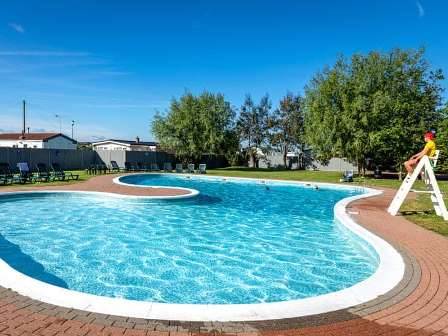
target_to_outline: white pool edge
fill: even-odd
[[[178,190],[187,191],[188,193],[189,194],[173,195],[168,195],[162,196],[164,195],[154,196],[135,196],[138,197],[143,197],[147,199],[179,199],[195,197],[201,193],[197,190],[189,188],[182,187],[160,186],[152,186],[136,185],[125,183],[120,181],[120,179],[124,175],[113,178],[113,183],[120,185],[131,187],[143,188],[152,189],[157,189]]]
[[[394,288],[403,278],[405,267],[402,257],[390,244],[357,224],[346,212],[347,205],[353,201],[382,194],[379,190],[362,187],[356,187],[367,192],[364,194],[346,198],[338,202],[334,207],[335,218],[357,235],[369,243],[376,251],[380,260],[379,265],[375,273],[368,278],[348,288],[335,292],[309,298],[282,302],[255,304],[170,304],[138,301],[105,297],[69,290],[45,283],[25,275],[17,271],[0,259],[0,286],[11,289],[22,295],[51,304],[98,313],[139,318],[166,320],[201,321],[249,321],[277,319],[299,317],[324,313],[351,307],[372,300]],[[147,198],[149,197],[120,195],[102,192],[50,190],[32,191],[0,192],[0,195],[13,194],[66,192],[104,195],[116,197]],[[328,183],[321,183],[279,180],[256,179],[260,181],[278,182],[294,185],[325,186],[338,189],[354,188]],[[240,180],[254,180],[254,179],[221,177],[217,179]]]

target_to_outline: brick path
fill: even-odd
[[[392,191],[386,190],[383,196],[356,201],[350,205],[350,212],[359,212],[355,217],[357,222],[389,241],[401,251],[406,261],[406,274],[400,284],[389,293],[368,303],[337,312],[301,318],[258,322],[232,323],[209,323],[147,320],[105,315],[54,306],[30,299],[0,287],[0,335],[145,335],[149,336],[224,335],[254,336],[259,335],[309,335],[322,336],[326,335],[357,336],[377,335],[392,336],[412,335],[437,336],[448,335],[448,240],[442,236],[423,229],[400,217],[389,216],[384,210],[392,199]],[[110,191],[110,177],[101,176],[80,184],[54,188],[77,190],[93,190]]]
[[[73,184],[61,185],[57,185],[57,182],[49,184],[44,182],[32,185],[16,186],[9,186],[1,187],[0,191],[29,191],[42,189],[49,190],[68,190],[91,191],[96,191],[138,196],[171,196],[188,194],[188,191],[180,189],[147,188],[132,187],[113,183],[113,178],[124,174],[109,174],[107,175],[100,175],[89,179],[89,180]]]

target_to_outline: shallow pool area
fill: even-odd
[[[183,304],[239,304],[281,302],[312,297],[345,289],[371,276],[379,266],[379,257],[374,248],[334,219],[334,206],[340,199],[361,194],[360,190],[293,185],[288,183],[190,177],[181,175],[145,174],[121,177],[121,182],[130,184],[185,187],[201,191],[197,197],[179,200],[152,200],[79,193],[29,193],[0,196],[0,257],[13,268],[36,279],[67,289],[101,296],[151,302]]]

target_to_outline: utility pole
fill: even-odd
[[[23,122],[22,135],[24,135],[26,131],[26,102],[27,101],[23,100]]]
[[[75,120],[72,120],[71,129],[71,138],[74,139],[74,130]]]

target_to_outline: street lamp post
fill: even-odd
[[[56,114],[55,117],[59,120],[60,132],[61,134],[62,132],[62,120],[60,115]]]
[[[72,120],[71,127],[71,138],[74,139],[74,130],[75,120]]]

